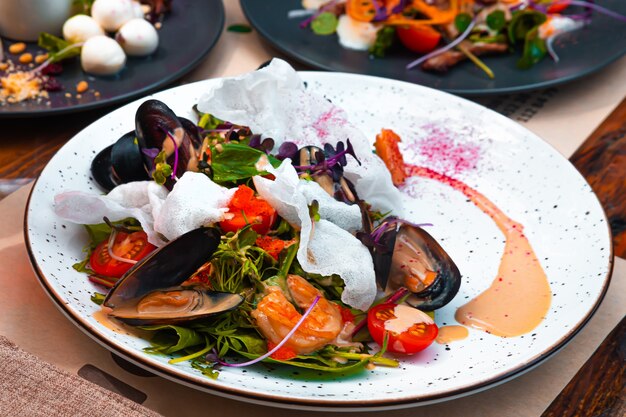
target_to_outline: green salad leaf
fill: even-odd
[[[80,55],[81,47],[77,46],[68,49],[71,45],[69,42],[48,33],[40,33],[38,40],[38,45],[42,48],[47,50],[51,62],[57,62]]]
[[[256,164],[261,157],[267,157],[270,163],[275,167],[280,166],[280,161],[274,157],[259,150],[243,144],[223,143],[211,147],[211,156],[212,154],[211,166],[213,173],[213,181],[219,184],[223,185],[250,178],[256,175],[265,173],[257,169]]]
[[[140,326],[139,329],[155,332],[150,341],[152,346],[144,350],[150,353],[154,353],[171,354],[187,348],[200,345],[205,342],[205,338],[199,333],[192,329],[180,326],[170,325],[153,325],[149,326]]]
[[[373,56],[377,58],[383,58],[388,50],[391,48],[395,41],[396,35],[396,29],[392,26],[385,26],[377,32],[376,38],[375,42],[369,50],[369,53]]]
[[[487,26],[492,30],[497,32],[501,30],[505,27],[506,23],[506,19],[504,11],[500,10],[496,10],[487,15],[486,22]]]
[[[526,34],[526,36],[522,57],[517,61],[517,67],[521,69],[528,69],[537,63],[547,55],[547,47],[545,41],[539,35],[538,27],[536,27]]]
[[[511,20],[508,26],[508,34],[511,44],[514,44],[519,41],[525,41],[528,33],[533,29],[537,27],[546,21],[546,15],[540,12],[532,10],[527,10],[523,10],[514,12]]]
[[[462,33],[463,32],[468,28],[472,21],[472,17],[467,13],[460,13],[456,15],[454,22],[455,26],[458,31]]]
[[[228,25],[227,31],[231,32],[240,33],[248,33],[252,32],[252,28],[249,25],[245,24],[233,24],[229,26]]]

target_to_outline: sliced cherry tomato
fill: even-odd
[[[349,308],[347,307],[342,306],[338,305],[338,307],[340,310],[341,315],[343,323],[350,322],[354,322],[355,320],[355,316]]]
[[[428,25],[413,25],[409,26],[397,26],[397,33],[402,44],[408,49],[414,52],[424,54],[433,51],[439,43],[441,39],[441,34],[430,26]]]
[[[142,259],[156,248],[156,247],[148,242],[146,233],[142,231],[139,231],[128,234],[123,232],[118,232],[115,239],[111,250],[117,256],[131,260],[138,261]],[[133,264],[116,260],[111,257],[108,251],[108,237],[94,249],[90,258],[90,265],[92,270],[99,275],[119,278],[129,269],[133,266]]]
[[[377,154],[383,161],[391,174],[393,184],[397,186],[403,184],[406,178],[403,158],[397,144],[400,142],[400,138],[394,131],[387,129],[382,129],[380,134],[376,135],[376,140],[374,145]]]
[[[249,224],[252,224],[252,229],[262,235],[267,234],[276,219],[276,211],[264,200],[255,196],[254,192],[251,188],[244,185],[240,185],[228,205],[229,213],[231,217],[220,222],[220,226],[224,232],[235,232]]]
[[[382,346],[386,332],[388,335],[387,351],[396,353],[413,354],[423,350],[433,342],[438,333],[438,327],[432,321],[429,316],[419,310],[409,306],[403,305],[397,305],[393,303],[384,303],[371,308],[368,313],[368,328],[371,335],[376,342]]]

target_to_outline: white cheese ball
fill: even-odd
[[[95,0],[91,9],[91,15],[107,32],[115,32],[124,24],[135,17],[135,9],[131,0]]]
[[[144,56],[152,54],[156,50],[159,41],[157,32],[153,25],[144,19],[137,18],[131,20],[122,26],[116,36],[116,40],[123,48],[127,55],[134,56]]]
[[[144,9],[141,3],[137,1],[132,1],[134,16],[136,18],[143,18],[144,16]]]
[[[83,46],[81,52],[81,65],[84,71],[96,75],[112,75],[117,73],[124,67],[126,60],[126,56],[120,45],[114,40],[106,36],[96,36],[87,40]]]
[[[72,44],[83,42],[92,37],[106,34],[105,33],[101,26],[90,16],[79,14],[70,18],[64,23],[62,31],[64,39]]]

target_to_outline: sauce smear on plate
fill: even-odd
[[[505,337],[518,336],[532,331],[545,317],[550,307],[552,295],[547,277],[523,231],[523,226],[507,216],[492,202],[482,194],[458,180],[424,167],[406,164],[407,175],[429,178],[448,185],[463,194],[494,221],[505,237],[506,241],[497,276],[488,289],[457,310],[455,318],[459,323],[482,330],[495,335]]]

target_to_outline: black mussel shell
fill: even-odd
[[[114,308],[130,300],[138,299],[151,292],[180,285],[209,260],[217,248],[220,241],[220,233],[216,228],[202,227],[186,233],[153,252],[130,269],[116,284],[107,295],[103,303],[106,307]]]
[[[91,166],[91,170],[94,180],[103,188],[108,191],[121,184],[136,181],[146,180],[150,179],[143,162],[143,157],[136,140],[134,130],[124,135],[114,144],[101,151],[93,160]]]
[[[169,107],[159,100],[147,100],[138,107],[135,119],[136,133],[140,148],[152,152],[159,152],[164,149],[172,149],[172,138],[176,138],[177,143],[181,143],[178,147],[178,158],[176,163],[176,155],[173,151],[168,155],[167,162],[172,168],[176,167],[175,177],[180,178],[188,169],[197,170],[196,148],[193,140],[187,132],[180,120]],[[143,153],[144,160],[147,170],[151,172],[154,168],[153,158]],[[174,180],[169,177],[164,185],[169,189],[173,188]]]
[[[381,235],[376,244],[370,246],[378,283],[382,289],[388,289],[393,290],[404,285],[400,276],[393,276],[393,263],[399,261],[394,256],[399,249],[397,239],[400,233],[405,234],[418,249],[419,254],[426,263],[433,266],[433,270],[437,272],[437,276],[429,286],[409,297],[408,302],[418,308],[425,311],[435,310],[449,303],[458,292],[461,282],[461,275],[459,269],[447,253],[430,234],[421,228],[410,224],[403,223],[399,227],[393,225]]]
[[[189,137],[191,141],[194,148],[198,149],[202,146],[203,140],[199,127],[195,123],[188,119],[182,117],[178,117],[179,120]]]
[[[91,163],[91,169],[92,177],[100,187],[107,191],[110,191],[118,185],[113,178],[111,168],[111,151],[114,145],[110,145],[98,153]]]
[[[111,160],[112,174],[118,184],[127,182],[148,180],[150,177],[143,162],[143,155],[139,147],[134,130],[121,137],[113,146],[111,152]]]

